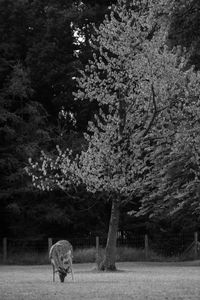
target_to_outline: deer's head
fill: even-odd
[[[67,269],[60,267],[59,266],[58,273],[59,277],[61,282],[64,282],[66,275],[67,277],[68,271],[68,267]]]

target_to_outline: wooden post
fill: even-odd
[[[48,253],[50,251],[50,247],[51,248],[53,243],[52,242],[52,238],[48,238]]]
[[[3,263],[6,263],[7,261],[7,239],[5,236],[3,239]]]
[[[145,234],[145,259],[148,260],[149,256],[149,249],[148,240],[148,236],[149,235]]]
[[[196,260],[198,257],[198,232],[195,232],[194,235],[194,259]]]
[[[99,254],[99,236],[96,236],[96,261],[98,264]]]

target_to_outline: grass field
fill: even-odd
[[[55,284],[52,281],[51,266],[0,266],[0,300],[48,300],[80,299],[91,300],[104,299],[123,300],[127,299],[142,300],[168,300],[196,300],[200,299],[200,263],[177,263],[129,262],[117,264],[119,271],[112,273],[101,273],[94,270],[94,264],[78,264],[74,265],[75,279],[77,280],[73,283],[70,276],[64,283],[60,283],[57,276]]]

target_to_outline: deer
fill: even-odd
[[[73,248],[71,244],[66,240],[61,240],[51,246],[49,253],[49,258],[53,268],[53,282],[55,282],[55,273],[57,272],[59,276],[61,282],[63,283],[67,274],[71,273],[72,279],[74,283],[74,275],[72,266],[73,252]]]

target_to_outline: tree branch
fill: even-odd
[[[151,128],[154,121],[158,112],[155,98],[156,98],[155,92],[153,84],[151,84],[152,97],[154,109],[154,111],[150,121],[147,127],[144,132],[143,131],[142,137],[145,137]]]

